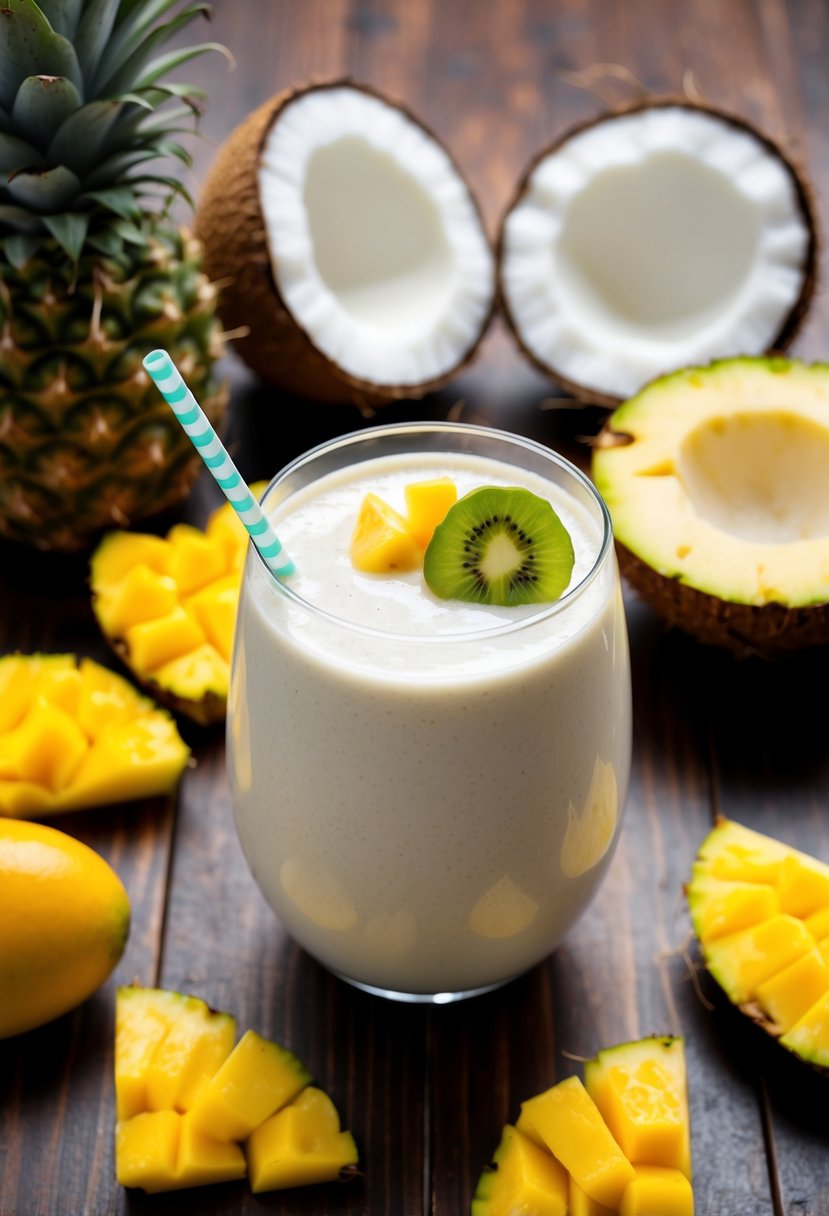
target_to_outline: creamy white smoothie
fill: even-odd
[[[286,928],[317,959],[350,981],[394,994],[445,999],[502,983],[535,964],[554,948],[594,894],[612,854],[627,785],[630,748],[630,690],[626,631],[606,512],[586,479],[544,448],[498,432],[446,423],[377,428],[335,443],[336,450],[306,458],[273,482],[265,507],[298,572],[280,587],[253,551],[248,558],[237,625],[228,723],[229,767],[238,833],[253,875]],[[348,548],[362,499],[369,490],[404,512],[404,485],[440,476],[451,476],[461,494],[484,485],[520,485],[551,501],[574,542],[575,562],[570,586],[558,603],[509,608],[438,599],[427,589],[421,573],[371,575],[353,569]]]

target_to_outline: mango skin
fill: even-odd
[[[0,819],[0,1038],[13,1036],[47,1023],[83,1002],[106,980],[123,954],[130,927],[130,903],[123,884],[109,864],[89,847],[55,828],[16,819]]]

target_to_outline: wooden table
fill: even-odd
[[[123,876],[135,919],[126,954],[113,979],[80,1009],[37,1032],[0,1044],[0,1212],[2,1216],[277,1212],[455,1216],[467,1212],[475,1180],[521,1100],[574,1071],[601,1046],[653,1032],[683,1032],[689,1057],[695,1191],[699,1216],[825,1216],[829,1211],[829,1083],[792,1060],[723,1003],[708,980],[693,983],[682,889],[695,849],[719,812],[829,859],[829,759],[825,706],[829,657],[821,652],[776,665],[738,661],[664,629],[652,613],[628,597],[635,703],[635,764],[621,843],[599,897],[554,957],[497,993],[452,1008],[405,1008],[368,997],[335,980],[290,942],[254,886],[236,842],[229,808],[221,732],[184,728],[198,763],[185,777],[177,799],[66,817],[58,825],[97,848]],[[609,60],[624,65],[656,93],[681,89],[690,71],[703,95],[760,123],[809,165],[822,222],[829,223],[829,80],[829,7],[820,0],[537,0],[397,0],[216,0],[212,36],[230,46],[239,64],[233,73],[216,56],[197,61],[186,74],[212,91],[204,132],[215,146],[248,111],[287,84],[348,73],[403,99],[450,144],[478,197],[492,231],[528,158],[569,125],[600,110],[597,97],[568,83],[562,73]],[[366,1176],[355,1184],[253,1198],[243,1183],[157,1197],[126,1193],[113,1182],[113,986],[134,979],[199,994],[299,1053],[337,1104],[359,1142]],[[496,322],[475,365],[441,394],[384,411],[383,419],[460,416],[525,432],[584,461],[584,438],[597,430],[599,412],[555,409],[558,390],[530,370]],[[76,650],[108,661],[89,609],[85,563],[6,549],[2,553],[2,649]],[[317,408],[284,399],[256,382],[231,356],[226,365],[234,387],[230,439],[245,476],[264,477],[311,443],[366,423],[355,411]],[[795,349],[806,357],[824,356],[829,307],[820,297]],[[203,480],[184,514],[198,523],[219,499]],[[197,179],[214,152],[207,143],[197,151]]]

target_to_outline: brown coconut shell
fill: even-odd
[[[727,649],[743,658],[754,656],[766,659],[779,659],[797,651],[829,643],[829,602],[805,606],[790,606],[775,602],[757,605],[729,601],[698,589],[674,577],[660,573],[617,539],[615,545],[621,573],[636,592],[667,624],[691,635],[701,642]],[[615,447],[630,441],[630,436],[614,429],[611,417],[594,440],[594,447]]]
[[[440,376],[416,385],[381,384],[361,379],[346,372],[319,350],[294,316],[281,295],[273,273],[259,197],[257,169],[267,135],[288,106],[311,91],[347,87],[371,95],[399,110],[445,151],[466,188],[485,232],[481,209],[455,161],[440,139],[404,106],[368,86],[345,78],[288,89],[268,100],[239,125],[221,145],[200,193],[195,230],[204,247],[204,271],[220,287],[219,314],[226,329],[243,331],[234,341],[234,350],[261,378],[289,393],[322,403],[351,404],[366,412],[396,399],[417,399],[441,386],[467,366],[477,353],[495,310],[495,282],[493,276],[491,308],[477,336],[451,369]]]
[[[650,97],[619,105],[570,128],[536,155],[527,167],[499,225],[496,243],[496,274],[498,306],[520,350],[541,374],[552,378],[580,402],[612,409],[621,404],[623,397],[609,394],[571,380],[552,366],[541,361],[525,344],[503,288],[504,231],[508,216],[523,200],[529,188],[530,178],[539,164],[577,136],[594,127],[636,113],[657,109],[679,108],[707,114],[752,136],[778,158],[791,178],[804,222],[810,235],[801,291],[794,305],[782,320],[779,330],[765,352],[734,351],[735,355],[748,353],[761,354],[786,350],[798,332],[808,311],[816,288],[819,257],[819,239],[812,188],[804,168],[798,165],[771,137],[744,118],[704,102],[673,96]]]

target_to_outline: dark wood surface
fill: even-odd
[[[700,1216],[825,1216],[829,1211],[829,1083],[789,1058],[726,1006],[703,976],[695,983],[686,958],[689,928],[681,893],[695,849],[717,813],[728,814],[829,860],[829,757],[825,709],[829,656],[823,652],[773,665],[737,661],[664,629],[650,611],[628,596],[635,697],[634,769],[621,843],[601,893],[556,955],[514,984],[471,1003],[432,1010],[391,1006],[334,980],[288,940],[251,880],[233,833],[220,732],[183,728],[197,758],[176,798],[62,818],[57,825],[96,847],[117,868],[130,894],[135,922],[125,955],[112,980],[82,1007],[49,1026],[0,1045],[0,1216],[108,1216],[113,1213],[364,1213],[368,1216],[456,1216],[467,1211],[476,1178],[520,1101],[573,1071],[601,1046],[651,1032],[683,1032],[689,1057],[696,1205]],[[449,144],[469,179],[492,232],[528,159],[570,125],[599,111],[602,102],[565,75],[608,60],[622,65],[657,94],[689,87],[764,126],[808,166],[823,227],[829,232],[829,10],[824,0],[477,0],[216,0],[211,36],[230,47],[238,64],[233,72],[217,57],[197,61],[186,73],[212,93],[192,184],[195,188],[217,145],[247,112],[286,85],[348,73],[403,100]],[[333,1097],[359,1144],[366,1175],[357,1183],[253,1198],[243,1183],[154,1197],[124,1192],[114,1183],[112,1057],[114,985],[132,979],[195,993],[298,1053]],[[496,321],[475,364],[447,389],[419,404],[403,403],[384,412],[383,419],[459,416],[524,432],[583,460],[601,414],[557,408],[558,389],[529,369]],[[75,650],[110,662],[89,610],[85,562],[2,550],[0,650]],[[226,367],[234,388],[229,439],[245,476],[266,477],[307,445],[366,423],[356,411],[302,406],[262,386],[230,356]],[[807,357],[827,356],[829,304],[820,294],[794,350]],[[200,523],[219,498],[204,478],[182,515]]]

